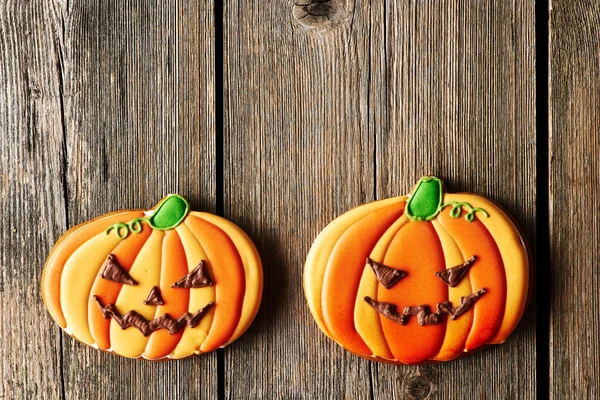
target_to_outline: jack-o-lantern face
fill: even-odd
[[[419,326],[438,324],[441,323],[443,314],[447,314],[453,320],[459,317],[469,310],[486,292],[485,287],[480,289],[461,298],[460,303],[454,307],[450,301],[445,301],[436,305],[435,312],[431,312],[430,308],[427,304],[416,306],[405,306],[403,313],[398,313],[396,304],[386,303],[375,300],[368,296],[364,296],[364,300],[382,315],[395,322],[405,325],[407,324],[411,316],[416,316]],[[393,286],[401,279],[408,274],[404,271],[392,268],[376,262],[368,258],[366,263],[371,266],[377,279],[387,290]],[[468,260],[461,264],[439,272],[434,274],[450,287],[454,287],[458,285],[477,258],[474,256]]]
[[[411,195],[379,201],[361,206],[339,217],[323,230],[313,245],[307,259],[304,275],[305,294],[312,313],[320,328],[330,337],[355,354],[382,361],[410,364],[416,364],[428,361],[446,361],[490,343],[502,343],[516,326],[524,310],[529,287],[528,254],[518,230],[508,216],[492,202],[476,194],[444,194],[441,181],[433,177],[421,178]]]
[[[155,209],[147,211],[126,211],[109,214],[71,229],[56,244],[46,263],[42,280],[42,294],[48,309],[59,325],[77,339],[89,345],[128,357],[152,359],[170,358],[175,359],[214,350],[231,342],[241,335],[250,324],[258,309],[262,290],[262,271],[259,257],[253,244],[239,228],[227,220],[207,213],[190,212],[188,202],[179,196],[171,195],[162,200]]]
[[[160,329],[165,329],[172,335],[177,333],[187,325],[191,328],[195,327],[214,304],[212,301],[193,313],[185,312],[177,319],[166,313],[152,319],[148,319],[141,314],[134,310],[128,311],[124,316],[118,310],[114,303],[103,305],[100,294],[94,294],[93,298],[98,305],[105,319],[113,318],[116,323],[123,329],[133,326],[146,336]],[[209,278],[206,268],[206,264],[203,259],[194,269],[178,281],[172,284],[170,288],[200,288],[213,285],[213,281]],[[118,262],[114,254],[110,254],[100,277],[118,283],[133,286],[139,285]],[[153,286],[142,304],[149,306],[164,306],[165,302],[158,286]],[[181,294],[173,293],[173,301],[178,301]]]

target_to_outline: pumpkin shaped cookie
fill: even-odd
[[[423,177],[409,195],[374,202],[357,207],[334,220],[317,237],[308,255],[303,276],[305,294],[310,309],[320,329],[344,348],[363,357],[392,363],[417,364],[432,361],[447,361],[486,345],[504,342],[519,322],[527,302],[529,286],[529,255],[519,230],[503,210],[486,198],[470,193],[453,194],[444,192],[442,181],[434,177]]]
[[[46,262],[42,277],[42,297],[50,314],[66,332],[85,344],[130,358],[161,359],[177,359],[212,351],[235,340],[248,328],[259,308],[263,284],[261,262],[253,243],[240,228],[223,218],[207,213],[190,211],[188,202],[179,195],[168,195],[152,210],[118,211],[71,228],[56,243]]]

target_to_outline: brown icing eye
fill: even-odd
[[[367,258],[366,263],[371,266],[375,274],[378,281],[387,289],[389,289],[406,276],[406,272],[401,270],[386,266],[380,263],[376,262],[369,258]]]
[[[161,295],[159,288],[156,286],[154,286],[149,293],[147,299],[143,301],[143,304],[148,305],[164,305],[164,302]]]
[[[471,267],[476,260],[476,256],[472,256],[471,258],[463,263],[451,268],[438,272],[434,274],[450,287],[456,287],[464,277]]]
[[[190,272],[178,281],[171,285],[172,288],[200,288],[214,285],[213,282],[207,271],[205,261],[201,260],[197,267],[196,267]]]
[[[107,257],[106,265],[101,275],[102,278],[123,284],[128,285],[134,286],[138,284],[129,274],[119,263],[116,258],[113,254],[109,254],[108,259]]]

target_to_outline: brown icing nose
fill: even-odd
[[[146,305],[162,305],[165,303],[164,302],[161,295],[160,290],[157,286],[154,286],[150,291],[147,298],[142,302]]]

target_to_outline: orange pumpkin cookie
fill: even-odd
[[[130,358],[161,359],[177,359],[212,351],[237,339],[250,325],[260,305],[263,281],[260,258],[253,244],[243,231],[231,222],[212,214],[190,211],[188,202],[179,195],[168,195],[152,210],[120,211],[106,215],[72,228],[59,239],[46,261],[42,277],[42,296],[50,314],[66,332],[85,344]]]
[[[434,177],[423,177],[409,195],[373,202],[356,208],[335,219],[317,237],[308,255],[304,272],[304,290],[309,307],[320,329],[344,348],[363,357],[395,363],[416,364],[432,361],[447,361],[488,344],[502,343],[515,328],[524,311],[529,289],[529,255],[520,232],[509,216],[490,200],[473,194],[463,193],[458,194],[444,193],[442,181]]]

